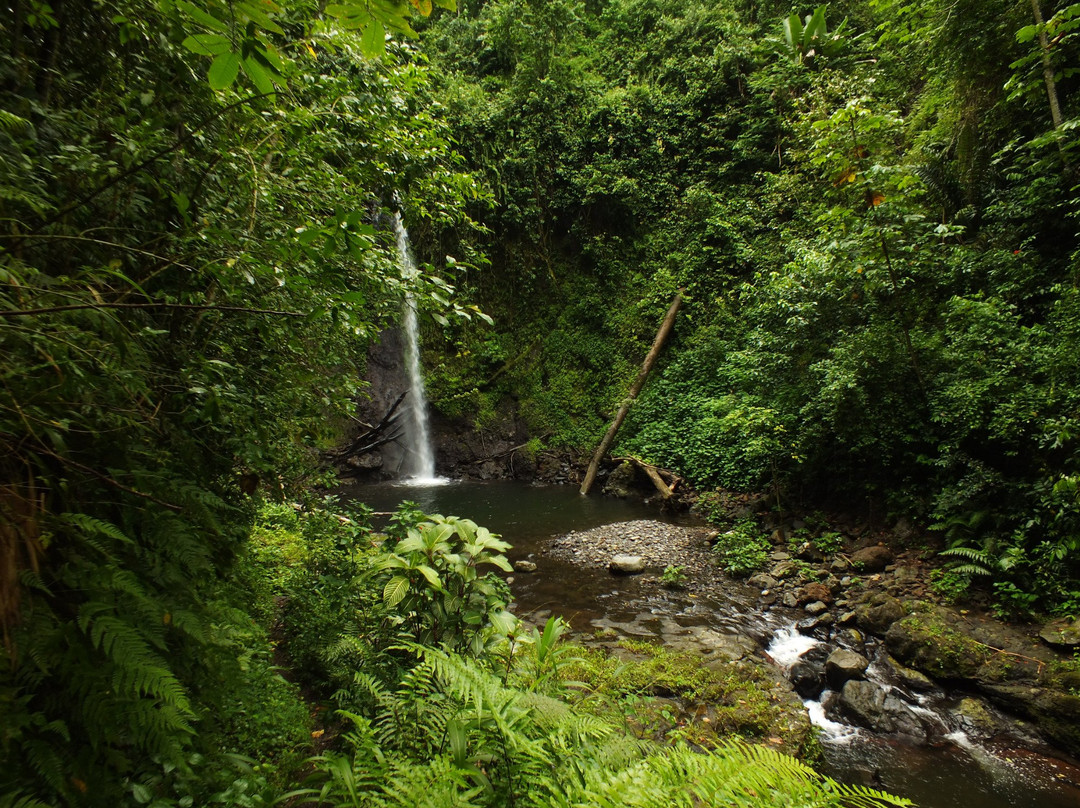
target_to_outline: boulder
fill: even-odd
[[[874,545],[857,551],[851,555],[852,565],[862,573],[875,573],[883,571],[893,560],[893,553],[887,548],[881,545]]]
[[[825,663],[825,673],[827,681],[834,689],[838,689],[850,680],[862,678],[869,665],[868,660],[861,655],[846,649],[837,649],[830,654]]]
[[[906,664],[938,678],[953,679],[974,679],[990,653],[986,646],[969,637],[951,624],[949,613],[936,609],[931,611],[914,613],[892,624],[885,635],[886,644],[891,654]]]
[[[890,656],[886,655],[887,661],[894,675],[907,687],[912,690],[919,691],[929,691],[934,690],[936,686],[932,679],[919,671],[906,667]]]
[[[994,734],[998,728],[998,723],[981,700],[969,697],[962,700],[954,712],[965,726],[987,736]]]
[[[799,604],[804,604],[816,601],[822,602],[827,605],[833,601],[833,595],[829,588],[823,583],[816,582],[805,585],[798,590],[797,597]]]
[[[851,679],[844,684],[840,694],[839,705],[842,711],[857,723],[865,727],[884,732],[892,732],[896,725],[890,720],[885,711],[885,694],[883,690],[869,681]]]
[[[632,495],[636,477],[635,468],[629,461],[625,461],[609,474],[602,491],[606,495],[622,498],[628,498]]]
[[[758,573],[748,579],[748,584],[762,590],[770,590],[774,588],[778,585],[777,579],[765,573]]]
[[[513,566],[515,571],[523,573],[531,573],[536,571],[537,566],[534,562],[527,560],[514,561]]]
[[[902,618],[905,613],[902,603],[896,598],[886,594],[880,593],[874,595],[868,600],[863,602],[856,610],[859,625],[872,634],[883,635],[893,623]]]
[[[1017,684],[1004,684],[979,682],[980,688],[993,702],[1032,720],[1044,734],[1071,754],[1080,754],[1080,696],[1040,687]]]
[[[789,674],[790,680],[796,692],[805,699],[817,699],[825,688],[825,681],[821,667],[808,661],[800,660],[793,665]]]
[[[827,611],[828,607],[824,602],[819,600],[806,604],[804,610],[809,614],[815,616],[820,615]]]
[[[611,572],[616,574],[625,575],[639,574],[645,570],[645,563],[642,557],[638,556],[624,555],[615,555],[610,561],[608,567]]]

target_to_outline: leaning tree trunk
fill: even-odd
[[[658,331],[651,349],[626,397],[598,447],[587,470],[585,478],[580,489],[582,495],[588,494],[596,477],[600,463],[608,451],[632,404],[640,392],[659,355],[662,348],[671,331],[678,311],[682,303],[682,290],[680,290],[673,301]]]
[[[1055,75],[1050,56],[1050,45],[1046,32],[1041,8],[1039,0],[1031,0],[1033,15],[1038,31],[1038,38],[1041,51],[1041,58],[1044,81],[1046,87],[1053,127],[1058,134],[1057,144],[1063,160],[1067,162],[1063,144],[1060,135],[1061,130],[1064,123],[1057,90]]]

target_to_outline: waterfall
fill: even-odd
[[[405,364],[409,387],[409,395],[407,399],[407,423],[404,431],[405,455],[402,474],[413,482],[428,483],[436,482],[434,454],[429,432],[426,398],[420,363],[418,324],[416,303],[412,290],[408,289],[405,296],[403,316],[405,336]],[[408,283],[418,275],[418,269],[410,247],[408,234],[403,224],[399,213],[395,212],[392,219],[402,276]]]

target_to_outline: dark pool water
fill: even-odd
[[[570,486],[534,486],[508,482],[479,483],[471,481],[421,487],[393,483],[343,487],[341,495],[366,503],[378,511],[392,511],[404,500],[414,501],[426,512],[467,517],[501,535],[513,545],[512,561],[536,555],[541,568],[533,575],[513,575],[512,588],[518,614],[539,622],[554,612],[568,618],[576,630],[587,633],[606,626],[628,635],[659,637],[670,625],[701,625],[728,631],[753,624],[758,635],[777,619],[756,611],[751,593],[734,582],[729,590],[700,597],[671,593],[640,577],[614,577],[599,569],[586,569],[538,554],[550,537],[616,522],[641,519],[686,523],[688,517],[672,517],[645,503],[596,496],[582,497]],[[1064,761],[1015,749],[977,747],[961,737],[935,747],[919,747],[862,733],[845,743],[825,743],[822,771],[843,781],[874,786],[911,799],[924,808],[1080,808],[1080,770]]]

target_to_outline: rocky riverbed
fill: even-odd
[[[537,554],[542,566],[545,557],[614,573],[641,572],[641,584],[661,587],[663,570],[680,567],[689,598],[737,589],[752,614],[772,615],[773,625],[793,624],[808,641],[807,652],[781,665],[803,698],[815,699],[825,692],[823,708],[829,716],[880,734],[902,734],[912,742],[934,743],[957,730],[982,740],[1057,749],[1080,756],[1080,668],[1067,651],[1073,624],[1057,626],[1058,648],[1039,637],[1039,626],[1009,625],[973,609],[954,608],[939,601],[931,585],[932,568],[917,550],[889,548],[887,533],[848,539],[828,554],[784,525],[771,530],[772,549],[764,568],[747,579],[734,579],[720,570],[711,546],[719,531],[637,519],[553,537]],[[760,623],[748,626],[745,634],[684,626],[679,620],[659,620],[664,644],[709,659],[750,659],[767,653]],[[627,556],[640,562],[633,570],[621,569]],[[929,704],[940,705],[941,715],[930,715]]]

